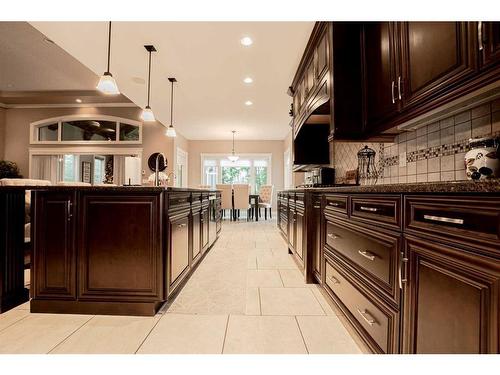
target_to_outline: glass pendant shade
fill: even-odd
[[[146,106],[142,112],[141,117],[142,120],[146,122],[148,122],[155,121],[155,117],[153,112],[150,107],[151,106]]]
[[[107,72],[105,72],[101,77],[96,88],[101,92],[108,95],[115,95],[120,94],[117,84],[111,73]]]
[[[228,159],[232,162],[236,162],[239,158],[240,157],[233,154],[229,156],[228,155]]]
[[[176,132],[173,126],[171,125],[167,128],[166,132],[166,136],[171,137],[176,137]]]

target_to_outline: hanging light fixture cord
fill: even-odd
[[[172,80],[171,83],[171,119],[170,126],[173,126],[173,111],[174,89],[174,80]]]
[[[235,132],[234,130],[232,131],[233,135],[232,148],[232,153],[234,156],[234,142]]]
[[[149,52],[149,64],[148,81],[148,91],[147,106],[151,105],[150,104],[150,86],[151,68],[151,49]]]
[[[110,70],[110,55],[111,37],[111,26],[112,22],[110,21],[109,20],[108,37],[108,47],[107,64],[107,70],[108,74]]]

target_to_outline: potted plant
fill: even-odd
[[[5,178],[22,178],[22,177],[19,172],[19,169],[16,163],[14,162],[9,161],[5,160],[0,160],[0,179]]]

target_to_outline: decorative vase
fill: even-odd
[[[497,178],[500,177],[500,139],[498,138],[484,137],[486,138],[470,139],[469,142],[470,150],[465,155],[465,161],[466,175],[469,180],[477,180]]]

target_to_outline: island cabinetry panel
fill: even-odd
[[[79,235],[78,247],[79,265],[79,300],[156,301],[162,299],[162,253],[161,249],[162,237],[160,213],[161,195],[83,193],[80,200]]]
[[[203,253],[209,249],[210,245],[209,233],[210,217],[210,211],[208,194],[203,194],[202,198],[201,215],[202,238],[202,251]]]
[[[75,300],[77,296],[76,243],[76,226],[77,218],[75,214],[76,206],[76,192],[58,192],[38,191],[35,196],[33,212],[34,221],[33,234],[33,266],[35,278],[32,282],[34,291],[33,297],[38,299]]]
[[[403,353],[499,353],[500,279],[500,260],[451,247],[408,235],[406,241],[406,254],[408,261],[404,276],[406,280],[404,308]]]
[[[317,283],[321,283],[323,270],[321,258],[322,258],[322,251],[323,249],[321,231],[322,233],[322,217],[321,213],[322,205],[322,200],[321,195],[314,195],[312,202],[312,216],[310,217],[311,223],[311,246],[313,247],[312,258],[312,268],[313,276]]]
[[[12,308],[29,300],[29,292],[24,285],[24,240],[25,204],[24,189],[15,189],[9,190],[0,188],[0,314]]]
[[[192,197],[191,212],[191,234],[192,238],[191,242],[192,256],[191,256],[193,264],[197,262],[200,258],[202,246],[201,241],[202,236],[201,229],[202,231],[201,218],[201,194],[197,194],[193,193]]]

